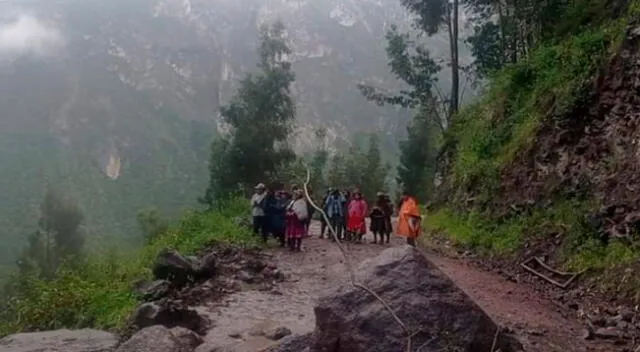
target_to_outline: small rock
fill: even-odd
[[[618,325],[619,323],[623,321],[621,314],[616,316],[610,317],[606,319],[605,327],[614,327]]]
[[[235,339],[240,339],[242,338],[242,334],[238,332],[233,332],[235,333],[230,333],[228,336]]]
[[[573,310],[578,310],[579,308],[579,306],[577,302],[573,301],[572,301],[567,304],[567,307]]]
[[[527,334],[534,336],[542,336],[544,335],[544,331],[539,330],[535,329],[529,329],[527,332]]]
[[[215,276],[217,272],[218,260],[218,255],[214,252],[210,252],[201,258],[197,271],[199,276],[203,278],[210,278]]]
[[[249,283],[253,283],[254,281],[254,275],[245,270],[241,270],[236,276],[238,279],[244,282]]]
[[[591,329],[586,328],[582,330],[581,334],[582,338],[586,340],[590,340],[593,339],[593,333]]]
[[[171,329],[170,328],[170,332],[173,336],[178,344],[182,346],[187,346],[194,350],[198,346],[203,343],[203,339],[197,334],[193,331],[182,327],[175,327]]]
[[[587,314],[587,319],[595,326],[600,326],[602,327],[606,325],[606,319],[600,315],[590,314],[588,316]]]
[[[619,310],[619,314],[624,321],[628,322],[632,322],[635,316],[635,312],[632,309],[624,307]]]
[[[621,321],[615,326],[622,331],[627,331],[632,329],[632,325],[629,323],[625,321]]]
[[[265,337],[269,338],[268,339],[276,341],[281,339],[292,334],[292,331],[286,327],[279,327],[265,332]]]
[[[619,338],[621,335],[618,329],[617,329],[613,327],[608,327],[604,328],[599,328],[595,330],[594,335],[595,337],[603,339],[610,339]]]
[[[166,280],[156,280],[151,282],[142,282],[135,285],[134,291],[141,296],[144,301],[153,301],[158,300],[164,297],[169,293],[170,289],[170,282]]]

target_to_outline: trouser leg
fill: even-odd
[[[256,216],[254,216],[253,219],[253,230],[254,234],[258,235],[260,231],[260,217]]]
[[[320,238],[324,238],[325,233],[327,226],[327,224],[323,216],[323,220],[321,222],[321,229]]]
[[[415,238],[411,237],[407,237],[407,244],[414,247],[416,246],[416,243]]]

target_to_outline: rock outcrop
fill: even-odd
[[[87,329],[80,330],[62,330],[28,333],[21,333],[13,335],[0,339],[0,350],[3,352],[113,352],[118,344],[118,338],[114,335],[110,333],[102,331]]]
[[[363,262],[357,270],[359,280],[383,298],[403,322],[412,336],[412,350],[427,352],[450,350],[472,352],[490,352],[498,326],[477,305],[442,272],[417,250],[409,246],[387,249],[377,257]],[[311,350],[315,352],[376,352],[405,351],[408,336],[378,300],[364,290],[346,285],[321,299],[315,310],[316,324]],[[500,333],[496,346],[503,352],[521,351],[522,347],[516,339]]]

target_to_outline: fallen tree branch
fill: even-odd
[[[492,345],[490,352],[496,352],[496,347],[498,339],[499,336],[502,328],[500,327],[502,326],[497,326],[497,329],[495,334],[494,337]]]
[[[310,169],[307,167],[306,179],[303,185],[304,194],[310,205],[320,213],[327,224],[327,226],[335,242],[342,254],[345,260],[345,264],[349,272],[350,282],[353,286],[362,290],[368,293],[378,300],[391,315],[398,325],[401,327],[407,338],[406,352],[412,352],[412,338],[415,334],[410,333],[408,329],[404,323],[385,300],[367,286],[357,281],[350,257],[337,235],[337,233],[331,224],[327,215],[322,208],[315,204],[309,195],[308,190],[308,185],[310,181]]]
[[[561,272],[554,269],[545,264],[541,259],[537,257],[533,257],[520,264],[524,269],[541,278],[548,282],[557,286],[565,290],[575,279],[587,270],[584,270],[580,272],[574,273]],[[568,280],[563,283],[561,283],[543,274],[529,266],[528,267],[527,263],[534,260],[541,266],[547,270],[558,275],[563,276],[571,276]]]

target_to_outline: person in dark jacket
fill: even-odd
[[[386,193],[383,197],[385,206],[383,208],[383,212],[385,213],[385,217],[386,233],[385,231],[386,239],[386,243],[389,244],[390,242],[390,236],[393,231],[392,220],[392,218],[394,211],[392,202],[390,198]]]
[[[279,240],[281,247],[285,247],[285,228],[286,224],[285,217],[288,201],[283,191],[279,190],[272,195],[267,200],[266,209],[270,231],[275,238]]]
[[[304,223],[305,228],[305,232],[304,236],[309,238],[310,234],[309,232],[312,219],[312,218],[315,212],[315,208],[311,205],[311,203],[310,199],[305,196],[305,201],[307,206],[308,212],[308,216]],[[313,193],[312,189],[308,188],[309,197],[313,197]],[[304,192],[301,188],[301,190],[304,195]]]
[[[328,196],[325,203],[324,210],[328,217],[330,222],[330,225],[336,233],[336,235],[339,240],[343,240],[343,231],[344,209],[344,205],[345,201],[344,198],[337,189],[332,191],[331,195]],[[332,238],[331,234],[329,238]]]
[[[332,192],[332,188],[329,188],[326,192],[322,200],[320,207],[326,214],[328,212],[327,211],[326,207],[327,201]],[[327,226],[327,221],[326,221],[324,216],[321,216],[320,219],[321,225],[321,229],[320,238],[324,238],[326,232]],[[329,237],[331,237],[330,234]]]
[[[382,192],[378,192],[376,201],[369,214],[370,218],[370,230],[373,234],[373,242],[371,243],[378,244],[377,239],[379,234],[380,240],[380,244],[384,243],[384,236],[386,232],[386,222],[385,213],[383,209],[384,203],[384,196]]]
[[[382,192],[378,192],[376,202],[371,214],[371,230],[374,234],[374,243],[376,243],[376,235],[380,235],[380,244],[383,244],[386,236],[386,243],[390,243],[390,235],[392,231],[391,224],[391,217],[393,213],[393,208],[390,199]]]

